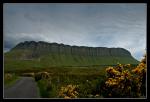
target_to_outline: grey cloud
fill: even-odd
[[[139,58],[139,51],[143,50],[146,44],[146,4],[68,4],[14,4],[4,5],[4,30],[5,48],[8,47],[13,46],[18,43],[27,40],[34,40],[36,41],[41,40],[49,42],[55,42],[67,44],[71,45],[88,46],[95,46],[118,47],[123,47],[131,51],[133,55],[137,58]],[[129,48],[134,48],[132,49]]]

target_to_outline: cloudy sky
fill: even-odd
[[[4,9],[3,7],[4,13],[4,27],[4,51],[9,51],[13,47],[20,42],[33,40],[36,41],[42,41],[62,43],[72,45],[86,46],[97,47],[121,47],[129,50],[134,57],[139,60],[141,59],[145,51],[146,47],[146,22],[147,17],[146,12],[146,4],[138,3],[122,4],[116,3],[118,4],[111,4],[99,3],[95,4],[93,3],[83,4],[81,3],[77,4],[69,3],[57,4],[53,3],[47,4],[21,4],[17,3],[17,4],[13,3],[9,4],[4,4]]]

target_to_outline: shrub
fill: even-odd
[[[34,75],[36,76],[34,76],[36,81],[38,81],[42,79],[48,79],[50,76],[48,72],[39,72]]]
[[[12,74],[8,73],[6,73],[4,77],[6,81],[7,80],[11,80],[13,76]]]
[[[136,89],[137,87],[136,93],[137,91],[137,96],[144,95],[146,95],[146,73],[147,69],[146,62],[146,53],[144,56],[144,59],[142,59],[140,64],[134,69],[132,71],[135,76],[137,76],[132,80],[136,80],[134,82],[135,84]]]
[[[146,94],[146,87],[145,89],[146,83],[146,55],[145,57],[136,68],[135,68],[130,71],[129,68],[131,68],[131,65],[129,64],[125,65],[119,64],[115,67],[108,67],[106,70],[107,74],[107,78],[105,82],[105,83],[102,88],[102,93],[104,97],[139,97]]]
[[[68,98],[77,98],[78,94],[77,89],[78,91],[78,85],[68,85],[65,87],[61,87],[61,88],[59,92],[59,97]]]

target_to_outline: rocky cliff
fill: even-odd
[[[118,57],[120,56],[124,57],[131,56],[130,52],[125,49],[121,48],[114,48],[98,47],[94,47],[78,46],[73,46],[61,44],[54,43],[50,43],[39,41],[40,42],[30,41],[26,41],[22,43],[20,43],[13,48],[12,51],[17,50],[29,50],[34,53],[31,53],[38,56],[40,56],[44,54],[52,53],[61,54],[70,54],[82,56],[101,56],[99,57],[104,56],[118,56]]]

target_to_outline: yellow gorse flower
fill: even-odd
[[[59,93],[59,97],[70,98],[77,98],[78,93],[76,89],[78,88],[78,85],[67,85],[66,87],[62,86]]]
[[[146,55],[144,59],[142,59],[142,60],[138,65],[138,66],[130,71],[129,68],[132,68],[130,64],[123,65],[119,63],[114,67],[110,67],[106,68],[106,70],[108,77],[106,81],[105,80],[105,85],[106,85],[103,89],[107,90],[108,87],[108,91],[109,89],[110,91],[108,95],[110,97],[112,97],[113,93],[112,91],[114,89],[115,91],[114,92],[116,93],[118,89],[118,94],[126,95],[127,94],[131,95],[131,91],[133,91],[132,89],[132,85],[135,84],[133,88],[135,88],[136,92],[136,94],[137,98],[140,94],[141,96],[141,90],[140,92],[143,82],[143,80],[146,80],[142,78],[144,78],[146,74],[145,74],[147,70],[146,63]],[[112,88],[112,89],[111,91],[110,89]],[[123,93],[120,93],[121,92]]]

